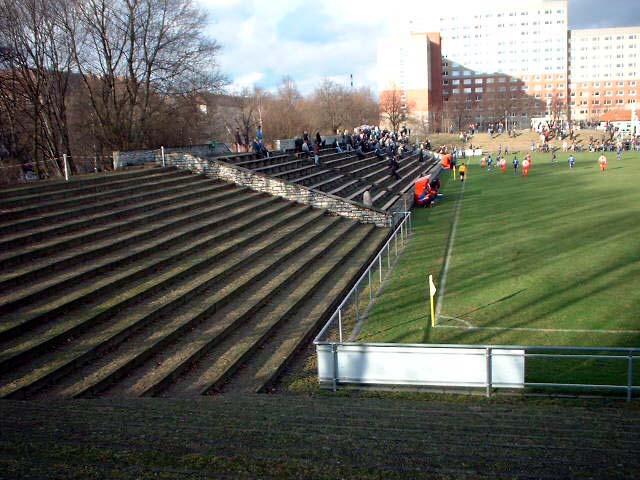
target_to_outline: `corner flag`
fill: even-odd
[[[431,326],[435,328],[435,315],[434,300],[434,296],[437,290],[435,284],[434,284],[432,275],[430,273],[429,278],[429,290],[430,296],[431,318]]]

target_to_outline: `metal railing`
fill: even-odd
[[[603,391],[624,392],[628,402],[634,398],[634,391],[640,391],[640,385],[634,385],[634,380],[640,378],[640,348],[612,347],[537,346],[368,343],[343,342],[333,339],[322,341],[317,338],[315,342],[318,354],[319,376],[321,368],[326,373],[320,379],[321,383],[329,383],[335,391],[340,384],[373,385],[390,385],[480,388],[485,390],[485,395],[489,398],[496,389],[529,389],[529,393],[554,389],[558,394],[576,390],[592,393]],[[392,374],[384,367],[390,363],[395,366]],[[544,361],[553,361],[551,368],[545,368]]]
[[[374,259],[367,267],[350,291],[349,291],[315,339],[315,343],[320,342],[325,336],[332,325],[336,324],[338,328],[336,335],[339,342],[343,342],[345,336],[344,331],[346,327],[350,327],[352,337],[357,333],[361,321],[365,316],[368,309],[372,303],[382,283],[393,267],[404,247],[412,230],[411,212],[394,212],[393,216],[400,219],[396,222],[394,220],[395,229],[387,241],[382,247]],[[362,287],[364,283],[368,284],[363,288]]]

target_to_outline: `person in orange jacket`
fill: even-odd
[[[522,163],[523,170],[523,174],[524,176],[528,176],[530,165],[530,163],[527,157],[526,156]]]
[[[605,171],[606,169],[607,163],[607,159],[603,152],[598,159],[600,167],[600,171]]]

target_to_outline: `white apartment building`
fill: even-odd
[[[465,122],[483,122],[497,120],[507,115],[524,127],[531,117],[568,117],[578,120],[596,120],[601,115],[616,108],[632,109],[639,100],[637,84],[640,75],[640,27],[574,30],[568,30],[568,0],[525,0],[492,6],[480,2],[468,9],[433,16],[430,11],[422,18],[414,18],[408,22],[405,34],[384,46],[384,55],[379,55],[379,67],[382,91],[393,83],[402,89],[409,103],[419,104],[419,114],[439,118],[443,121],[455,111],[464,108]],[[416,54],[416,45],[423,49],[421,54]],[[430,48],[424,50],[425,39]],[[395,57],[395,66],[388,61]],[[458,122],[462,117],[458,111]]]

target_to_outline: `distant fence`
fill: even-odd
[[[59,158],[53,158],[41,160],[37,162],[29,162],[21,164],[0,164],[0,184],[6,185],[24,183],[30,183],[50,179],[67,179],[73,176],[100,172],[112,170],[112,158],[104,156],[70,156]]]

